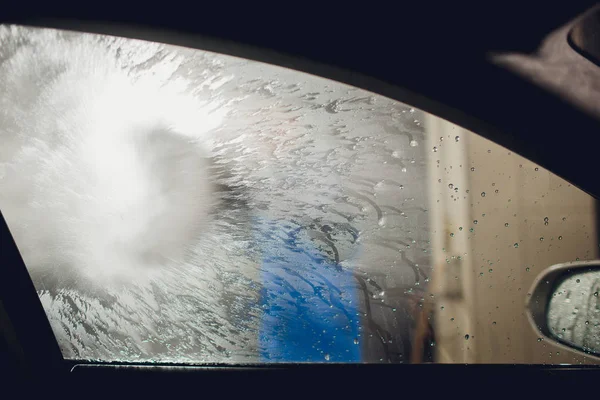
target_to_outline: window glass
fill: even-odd
[[[347,85],[287,69],[203,51],[114,37],[11,26],[0,26],[0,207],[18,246],[66,359],[192,363],[321,362],[520,362],[592,362],[573,354],[560,354],[549,344],[539,342],[523,313],[530,284],[539,271],[558,262],[597,257],[595,200],[542,168],[474,134],[400,102]]]

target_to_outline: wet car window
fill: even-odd
[[[348,85],[267,64],[202,51],[114,37],[3,25],[0,29],[0,135],[0,209],[11,230],[66,359],[184,363],[349,362],[397,363],[420,362],[592,362],[575,354],[561,354],[535,336],[524,315],[525,300],[536,273],[557,262],[597,257],[595,200],[550,172],[468,131],[407,105]]]

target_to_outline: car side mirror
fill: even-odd
[[[527,312],[530,320],[538,334],[569,348],[600,358],[600,260],[559,264],[548,268],[537,277],[530,292],[531,294],[527,302]]]

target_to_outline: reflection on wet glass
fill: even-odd
[[[600,286],[600,271],[590,271],[582,273],[575,273],[561,282],[555,289],[549,304],[547,318],[549,328],[553,335],[560,340],[573,345],[585,351],[600,354],[600,300],[599,296]]]

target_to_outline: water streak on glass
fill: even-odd
[[[429,261],[426,162],[421,112],[403,104],[349,86],[286,69],[202,51],[110,37],[2,25],[0,41],[0,207],[23,256],[64,355],[76,359],[166,362],[215,362],[342,361],[405,362],[410,355],[416,305],[423,295],[430,270]]]

